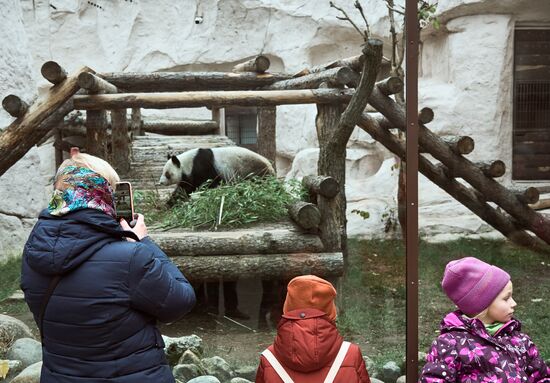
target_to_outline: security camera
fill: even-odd
[[[203,16],[196,16],[194,20],[195,24],[202,24],[203,22]]]

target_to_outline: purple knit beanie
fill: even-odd
[[[474,316],[480,313],[487,308],[507,284],[510,280],[509,274],[503,270],[495,266],[486,263],[473,257],[467,257],[449,262],[446,266],[442,282],[442,287],[447,295],[463,313],[470,316]]]

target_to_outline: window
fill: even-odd
[[[550,180],[550,27],[546,29],[518,28],[515,32],[514,57],[514,114],[513,137],[513,180]]]
[[[257,149],[257,111],[255,107],[227,107],[225,110],[225,119],[226,135],[238,145],[256,151]]]

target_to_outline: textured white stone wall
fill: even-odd
[[[23,244],[36,217],[47,201],[47,195],[46,186],[51,170],[50,166],[51,152],[48,147],[34,147],[27,155],[0,177],[0,259],[6,256],[20,254]],[[36,96],[36,84],[27,32],[23,26],[21,9],[19,1],[13,0],[0,0],[0,37],[2,42],[0,46],[0,94],[2,98],[11,93],[18,95],[26,101],[31,102]],[[9,125],[14,119],[1,108],[0,113],[0,130]]]
[[[37,75],[41,64],[47,60],[56,60],[71,72],[85,64],[97,71],[166,71],[195,70],[228,71],[237,62],[262,52],[271,58],[272,71],[296,72],[306,67],[360,53],[361,38],[349,24],[336,19],[338,13],[325,1],[293,0],[253,0],[117,1],[95,0],[96,7],[85,0],[0,0],[4,23],[0,29],[6,36],[0,46],[0,70],[2,97],[13,90],[24,95],[32,95],[37,85],[42,92],[49,85]],[[429,126],[439,134],[469,134],[476,140],[477,148],[470,157],[474,159],[502,159],[511,168],[512,36],[515,23],[550,23],[550,2],[537,0],[440,0],[438,12],[443,26],[438,30],[426,29],[422,35],[420,86],[420,106],[433,107],[436,118]],[[357,128],[349,143],[347,183],[350,234],[370,237],[394,235],[396,181],[397,171],[393,155]],[[314,173],[316,157],[315,106],[279,106],[277,114],[278,169],[282,175],[297,176]],[[427,180],[420,177],[420,229],[428,240],[444,240],[463,235],[496,235],[489,227]],[[0,204],[9,217],[1,225],[23,225],[21,217],[32,217],[47,198],[48,174],[53,173],[52,154],[43,149],[33,151],[15,169],[27,169],[31,174],[11,169],[0,180],[6,186],[18,185],[31,177],[42,180],[21,205],[29,209],[13,208],[13,201]],[[389,56],[387,9],[381,0],[364,0],[372,34],[385,39],[385,55]],[[205,118],[211,114],[204,108],[183,110],[146,111],[147,114]],[[361,20],[350,1],[339,1],[359,25]],[[369,211],[371,217],[365,221],[351,210]],[[0,122],[4,126],[11,120],[0,110]],[[195,17],[202,17],[202,23],[195,24]],[[508,174],[502,182],[512,183]]]

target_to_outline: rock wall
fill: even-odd
[[[18,3],[12,0],[0,0],[2,11],[10,22],[0,27],[9,36],[0,47],[2,68],[8,68],[7,80],[0,84],[3,97],[10,86],[20,94],[32,94],[36,84],[42,91],[48,84],[36,75],[43,61],[55,59],[71,72],[85,64],[98,71],[131,71],[230,70],[235,63],[260,53],[270,56],[273,71],[296,72],[306,67],[360,53],[361,38],[350,25],[337,19],[338,12],[329,6],[329,2],[253,0],[129,1],[38,0]],[[511,168],[512,85],[513,30],[516,23],[538,22],[550,24],[550,2],[534,0],[439,0],[438,14],[443,26],[438,30],[427,29],[422,33],[420,85],[420,106],[433,107],[436,118],[429,126],[440,134],[469,134],[476,140],[477,148],[470,157],[474,159],[502,159]],[[357,128],[349,143],[348,166],[349,232],[354,235],[383,237],[396,235],[396,170],[393,155]],[[315,127],[316,107],[310,106],[279,106],[277,113],[278,168],[281,175],[298,176],[314,173],[317,142]],[[496,236],[496,232],[421,176],[420,183],[420,230],[428,240],[445,240],[464,235]],[[25,219],[34,216],[39,206],[43,206],[49,192],[43,192],[53,171],[51,150],[33,150],[23,161],[0,179],[4,187],[26,183],[20,179],[42,180],[32,192],[34,200],[20,202],[0,202],[0,214],[8,215],[0,225],[22,226]],[[389,24],[384,1],[363,0],[362,4],[368,11],[371,33],[386,40],[385,55],[389,56]],[[211,114],[204,107],[184,110],[146,111],[146,114],[194,117],[207,117]],[[363,24],[351,2],[339,1],[358,24]],[[369,211],[370,217],[365,220],[352,210]],[[4,189],[0,196],[22,194]],[[10,121],[4,114],[0,114],[1,126]],[[30,206],[30,208],[9,210],[6,206]],[[512,182],[508,173],[502,180],[508,184]],[[25,177],[19,169],[26,169]]]
[[[7,256],[20,254],[22,246],[39,212],[47,202],[47,185],[51,176],[52,166],[51,162],[52,154],[49,147],[34,147],[27,155],[0,177],[0,261]],[[0,34],[2,42],[0,46],[0,94],[2,98],[9,94],[16,94],[28,102],[32,101],[36,96],[36,89],[35,70],[32,59],[28,36],[22,21],[23,16],[19,1],[13,0],[1,0],[0,5]],[[0,130],[9,125],[14,119],[1,108],[0,113]]]

